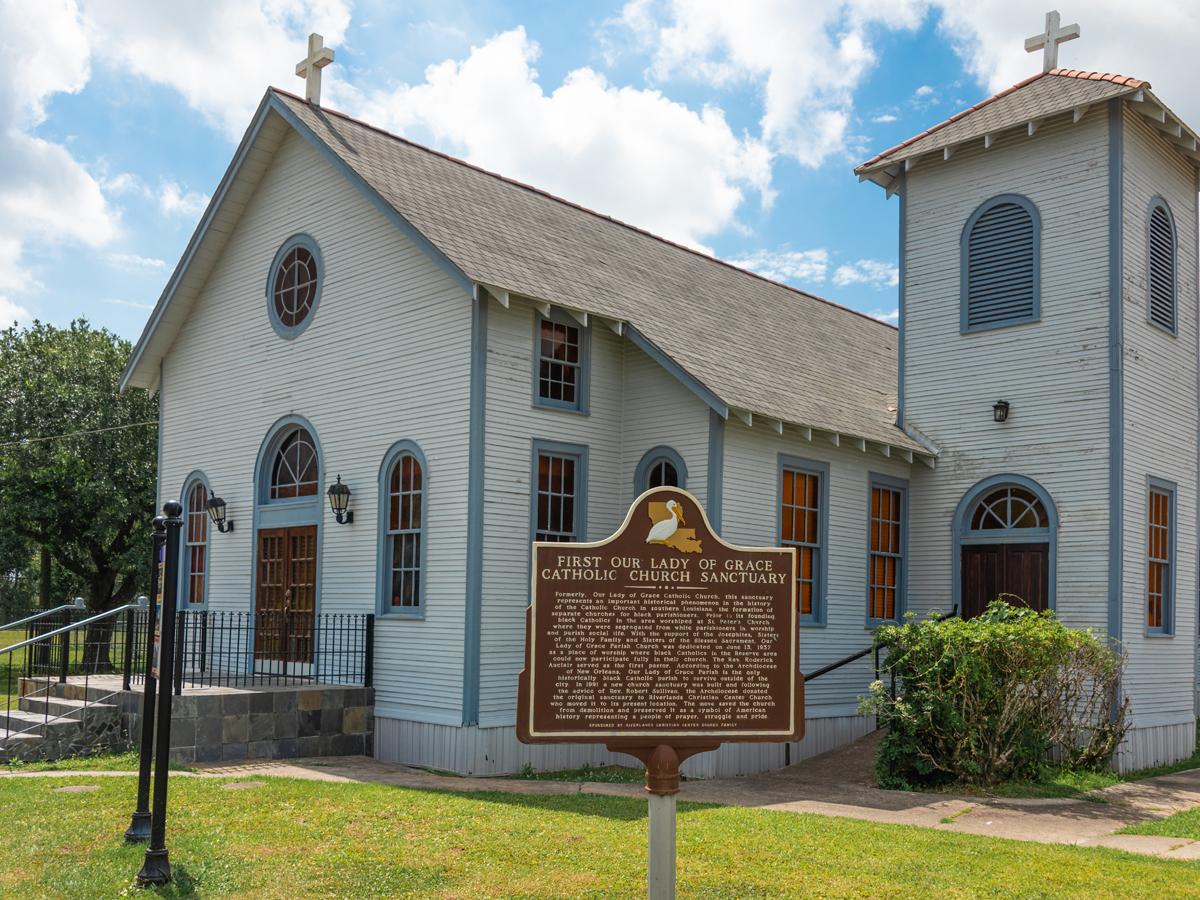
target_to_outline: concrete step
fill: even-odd
[[[119,710],[116,704],[111,702],[99,702],[40,695],[20,697],[19,709],[41,715],[47,712],[51,717],[60,716],[68,716],[77,721],[83,715],[103,715],[116,716]]]
[[[0,712],[0,734],[6,731],[13,732],[27,732],[60,738],[80,729],[80,723],[73,719],[58,719],[48,718],[44,712],[32,712],[19,709]]]

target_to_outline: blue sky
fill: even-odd
[[[0,50],[14,65],[0,77],[0,243],[0,316],[65,323],[80,314],[129,338],[137,337],[268,83],[302,92],[302,82],[291,73],[309,30],[320,30],[338,57],[325,76],[325,104],[865,312],[887,318],[896,310],[897,203],[849,173],[854,164],[1040,68],[1040,57],[1023,53],[1023,38],[1040,30],[1045,6],[1025,0],[897,0],[893,3],[676,0],[554,4],[494,0],[390,3],[367,0],[217,0],[204,4],[0,0]],[[1159,95],[1194,125],[1186,49],[1200,44],[1200,28],[1186,0],[1158,4],[1152,13],[1133,12],[1115,0],[1062,9],[1064,22],[1080,21],[1084,37],[1061,48],[1063,65],[1150,77]]]

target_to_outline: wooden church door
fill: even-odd
[[[963,546],[961,563],[962,585],[961,597],[963,618],[970,618],[981,614],[988,604],[1004,593],[1020,599],[1026,606],[1040,611],[1048,608],[1049,588],[1049,544],[1014,544],[973,545]]]
[[[258,531],[258,573],[256,605],[255,658],[306,664],[312,662],[315,615],[317,529],[315,525],[297,527],[262,529]]]

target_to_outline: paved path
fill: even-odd
[[[1200,769],[1118,785],[1093,793],[1090,799],[1003,799],[881,790],[872,784],[871,771],[877,737],[871,736],[851,745],[785,769],[754,776],[684,782],[681,800],[826,815],[1039,842],[1110,847],[1167,858],[1200,860],[1200,842],[1179,838],[1116,834],[1125,826],[1200,805]],[[175,772],[173,776],[223,779],[243,788],[256,777],[285,777],[328,782],[380,783],[413,788],[467,792],[492,791],[529,795],[593,794],[644,797],[640,784],[583,783],[437,775],[422,770],[357,756],[198,765],[196,772]],[[126,777],[132,772],[61,771],[0,773],[0,778],[49,777]]]

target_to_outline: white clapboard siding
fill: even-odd
[[[516,300],[508,310],[492,302],[488,314],[488,330],[482,619],[480,682],[480,725],[512,725],[515,721],[516,678],[523,665],[525,609],[530,601],[530,483],[533,438],[583,445],[588,448],[587,539],[597,539],[610,533],[622,518],[621,448],[623,339],[595,320],[590,326],[590,414],[536,407],[533,402],[534,307]]]
[[[503,775],[521,772],[527,766],[537,771],[562,771],[586,766],[620,765],[639,766],[634,757],[609,751],[601,744],[521,744],[512,727],[455,727],[376,716],[374,753],[377,759],[419,767],[448,770],[465,775]],[[793,764],[837,748],[868,734],[875,727],[873,718],[854,715],[808,719],[804,740],[789,745],[770,743],[724,744],[716,751],[703,753],[686,760],[680,770],[689,778],[729,777],[754,774],[782,767],[789,761]]]
[[[910,609],[948,609],[952,601],[952,531],[955,509],[966,491],[983,478],[1008,472],[1038,481],[1052,495],[1060,515],[1057,575],[1057,608],[1069,625],[1105,627],[1107,617],[1108,465],[1108,151],[1106,109],[1096,108],[1075,125],[1070,115],[1045,123],[1032,138],[1023,133],[1001,137],[987,151],[981,146],[956,152],[951,161],[916,167],[905,176],[905,392],[907,420],[942,449],[934,471],[915,465],[912,486]],[[960,239],[965,223],[981,203],[1001,194],[1022,194],[1036,205],[1041,219],[1041,321],[971,334],[960,334]],[[994,424],[991,405],[1001,398],[1013,404],[1009,422]]]
[[[1196,623],[1197,435],[1197,195],[1195,168],[1139,114],[1129,109],[1125,116],[1124,161],[1124,456],[1123,642],[1130,656],[1125,682],[1135,726],[1165,716],[1194,716]],[[1172,637],[1146,636],[1147,538],[1147,476],[1163,479],[1177,484],[1174,571],[1175,625]],[[1177,231],[1177,337],[1148,323],[1148,225],[1151,199],[1161,196],[1171,208]],[[1131,749],[1149,752],[1152,745],[1131,738]],[[1184,723],[1184,737],[1194,741],[1195,731]],[[1157,763],[1138,759],[1144,766]]]
[[[589,414],[543,408],[533,403],[534,307],[516,299],[508,310],[494,303],[489,306],[487,384],[484,550],[480,694],[480,726],[511,726],[515,723],[516,681],[523,664],[525,607],[529,604],[532,443],[534,438],[580,445],[588,450],[587,540],[599,540],[611,534],[621,522],[633,495],[634,472],[642,455],[654,446],[669,445],[682,456],[688,469],[689,487],[704,502],[707,474],[708,408],[689,390],[627,340],[594,319],[590,325]]]
[[[867,626],[867,531],[870,473],[909,479],[911,469],[919,468],[871,449],[866,452],[847,446],[835,447],[827,437],[815,434],[812,441],[805,440],[798,430],[786,425],[782,436],[766,425],[749,427],[732,418],[726,425],[722,537],[741,546],[777,546],[779,523],[778,467],[780,454],[823,462],[830,466],[828,544],[825,552],[827,617],[825,626],[803,626],[800,632],[800,670],[806,673],[870,646],[873,637]],[[873,661],[869,656],[826,675],[805,688],[808,718],[851,716],[874,677]]]
[[[681,456],[687,468],[686,488],[707,508],[709,413],[708,406],[660,365],[631,343],[624,344],[624,399],[621,476],[621,505],[627,508],[634,498],[634,479],[637,466],[647,451],[658,446],[669,446]]]
[[[375,668],[377,704],[436,722],[461,717],[470,323],[470,298],[301,138],[291,133],[283,141],[164,363],[161,500],[178,498],[189,473],[201,469],[225,501],[236,531],[210,534],[210,608],[252,611],[254,468],[259,449],[273,423],[285,415],[302,415],[312,423],[321,446],[321,492],[338,473],[353,491],[354,525],[335,525],[323,497],[319,539],[320,612],[374,612],[377,586],[377,483],[383,455],[397,439],[419,443],[428,461],[427,614],[423,621],[379,620]],[[309,233],[320,245],[325,271],[319,304],[307,329],[291,341],[280,338],[269,323],[265,293],[270,263],[281,244],[297,231]]]

